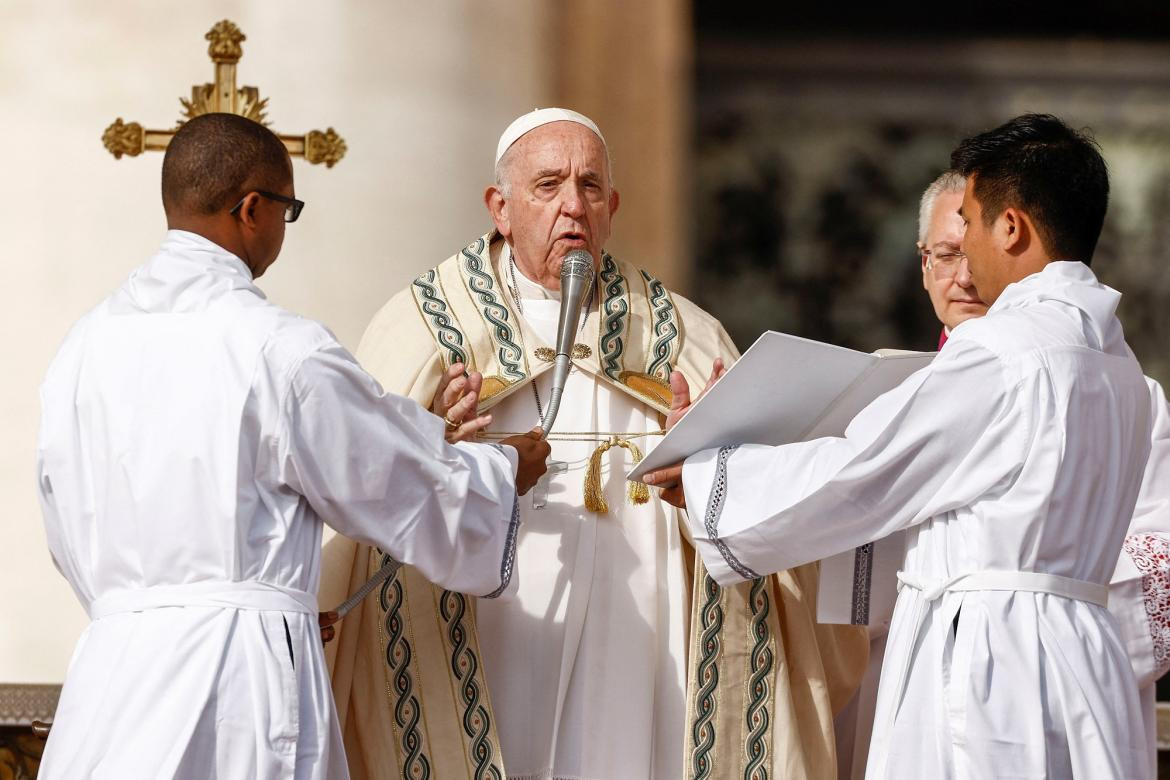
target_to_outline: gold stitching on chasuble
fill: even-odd
[[[482,678],[480,662],[473,646],[474,606],[465,595],[444,589],[439,599],[439,614],[446,623],[444,637],[448,649],[450,672],[459,685],[461,712],[461,722],[465,739],[469,741],[470,761],[474,764],[476,780],[489,777],[495,780],[502,780],[503,775],[496,761],[496,747],[492,738],[492,724],[485,695],[480,693],[487,690]]]
[[[445,368],[457,362],[471,366],[469,359],[470,351],[467,346],[465,337],[451,308],[436,269],[432,269],[417,277],[411,284],[412,297],[423,320],[430,330]]]
[[[430,777],[430,762],[426,754],[424,737],[418,726],[422,717],[421,704],[414,692],[414,674],[411,668],[413,656],[413,640],[408,635],[407,619],[404,614],[405,592],[402,580],[404,574],[401,569],[381,586],[378,602],[382,612],[378,624],[379,645],[382,652],[384,673],[387,687],[387,696],[392,709],[396,749],[400,751],[401,765],[405,776],[415,780],[425,780]],[[389,558],[379,551],[375,554],[382,555],[383,564]]]
[[[607,253],[602,256],[600,276],[603,292],[598,340],[601,369],[612,381],[620,381],[620,375],[624,350],[624,340],[628,326],[628,316],[630,311],[628,287],[625,277],[621,273],[614,259]]]
[[[588,346],[581,343],[577,343],[573,345],[570,353],[570,357],[575,360],[581,360],[589,358],[592,354],[592,349]],[[549,347],[538,347],[533,352],[534,356],[541,361],[550,363],[555,361],[556,355],[555,350]]]
[[[622,371],[617,378],[624,385],[654,405],[670,407],[672,399],[672,394],[668,384],[659,378],[642,372]]]
[[[664,381],[668,381],[678,352],[680,330],[676,308],[669,293],[660,281],[642,270],[641,274],[646,290],[651,322],[653,323],[653,342],[647,352],[651,360],[645,373]]]
[[[459,265],[463,281],[473,299],[478,301],[480,313],[493,344],[501,372],[499,379],[509,385],[525,379],[529,374],[525,352],[517,341],[523,339],[510,323],[511,315],[506,302],[502,303],[495,290],[502,286],[495,278],[487,252],[488,244],[482,237],[461,251],[462,260]]]
[[[771,714],[774,695],[771,683],[775,650],[775,638],[768,622],[771,609],[768,577],[753,580],[749,595],[752,617],[749,626],[749,637],[753,644],[749,657],[746,716],[745,724],[747,731],[744,749],[747,763],[743,774],[744,780],[767,780],[772,745]]]

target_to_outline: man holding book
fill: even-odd
[[[960,144],[951,164],[967,178],[960,212],[966,225],[959,261],[990,310],[956,328],[935,361],[858,413],[844,436],[776,447],[745,445],[706,450],[647,477],[667,499],[687,508],[691,531],[713,577],[726,583],[815,560],[908,528],[910,535],[879,693],[868,771],[874,777],[1032,776],[1147,777],[1150,773],[1135,679],[1114,619],[1105,608],[1109,582],[1137,500],[1152,436],[1149,391],[1114,314],[1120,295],[1097,281],[1089,267],[1106,211],[1109,177],[1094,142],[1051,116],[1025,115]]]

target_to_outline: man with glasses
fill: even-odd
[[[75,650],[41,768],[41,778],[124,777],[346,777],[347,768],[319,635],[316,597],[323,523],[410,563],[436,581],[477,594],[503,590],[512,569],[508,541],[515,531],[517,499],[542,475],[549,446],[532,436],[504,439],[499,447],[444,441],[444,423],[412,401],[385,393],[322,325],[269,304],[254,282],[279,256],[287,222],[296,221],[304,204],[295,197],[291,162],[279,138],[255,122],[228,113],[193,117],[173,136],[163,161],[162,193],[169,231],[157,254],[73,327],[43,382],[37,473],[49,548],[92,619]]]
[[[943,326],[939,347],[944,344],[951,330],[965,320],[984,315],[988,307],[977,295],[970,272],[960,248],[964,230],[963,220],[958,211],[963,199],[965,180],[962,176],[953,172],[947,172],[934,181],[922,195],[919,213],[919,238],[917,244],[921,258],[923,282],[937,317]]]

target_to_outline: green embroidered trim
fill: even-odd
[[[703,591],[706,596],[701,613],[700,657],[698,661],[696,673],[698,688],[695,707],[698,715],[691,728],[692,749],[691,754],[691,768],[695,780],[705,780],[711,777],[713,768],[710,755],[715,746],[716,736],[713,720],[716,710],[716,691],[719,679],[718,661],[721,651],[720,638],[723,622],[723,613],[720,604],[722,588],[707,574],[703,582]]]
[[[491,720],[486,707],[482,702],[479,675],[479,661],[468,640],[468,628],[464,622],[467,610],[466,596],[446,589],[440,597],[440,612],[447,625],[447,636],[452,645],[451,669],[455,679],[460,681],[464,708],[462,722],[466,736],[471,740],[470,753],[476,765],[474,777],[478,780],[485,778],[503,780],[502,770],[494,761],[494,751],[490,740]]]
[[[420,702],[413,692],[414,682],[410,668],[413,652],[405,634],[401,611],[403,604],[403,589],[399,572],[382,585],[379,596],[380,605],[385,615],[384,626],[388,639],[385,654],[385,661],[392,673],[392,688],[397,697],[394,703],[394,721],[400,732],[403,757],[401,764],[404,776],[413,780],[424,780],[430,777],[430,763],[422,749],[422,739],[418,726],[421,716]],[[384,555],[382,561],[383,566],[390,558]]]
[[[437,285],[437,272],[433,268],[415,279],[412,285],[412,293],[420,310],[431,329],[432,333],[441,353],[446,350],[445,358],[447,366],[457,363],[468,364],[467,354],[464,350],[465,337],[458,328],[453,326],[448,303]]]
[[[599,332],[599,351],[601,367],[608,377],[615,382],[620,382],[621,364],[621,357],[624,351],[623,336],[626,329],[626,318],[629,312],[629,305],[626,281],[618,269],[617,264],[610,255],[603,253],[600,276],[603,288],[602,320]]]
[[[773,659],[772,640],[767,620],[771,608],[766,578],[760,578],[753,581],[749,596],[752,610],[751,634],[755,641],[750,658],[750,671],[748,685],[749,699],[746,714],[747,737],[745,748],[748,762],[743,775],[744,780],[768,780],[767,764],[770,730],[770,717],[768,706]]]
[[[495,340],[499,344],[498,355],[502,373],[506,376],[518,381],[526,378],[526,374],[520,363],[524,359],[523,350],[515,340],[516,334],[509,322],[509,313],[507,308],[501,304],[494,290],[495,284],[492,275],[484,269],[489,265],[484,256],[487,244],[482,237],[461,251],[463,259],[462,267],[466,284],[478,299],[482,315],[494,329]]]
[[[641,273],[646,283],[653,327],[654,339],[650,351],[653,359],[645,373],[667,381],[673,368],[672,362],[679,332],[675,307],[667,291],[660,281],[642,269]]]

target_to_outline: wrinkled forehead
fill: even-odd
[[[577,168],[590,170],[600,175],[607,175],[607,149],[602,139],[585,126],[571,121],[558,121],[542,125],[521,136],[506,153],[517,167],[527,172],[546,169],[559,170],[566,168]]]

